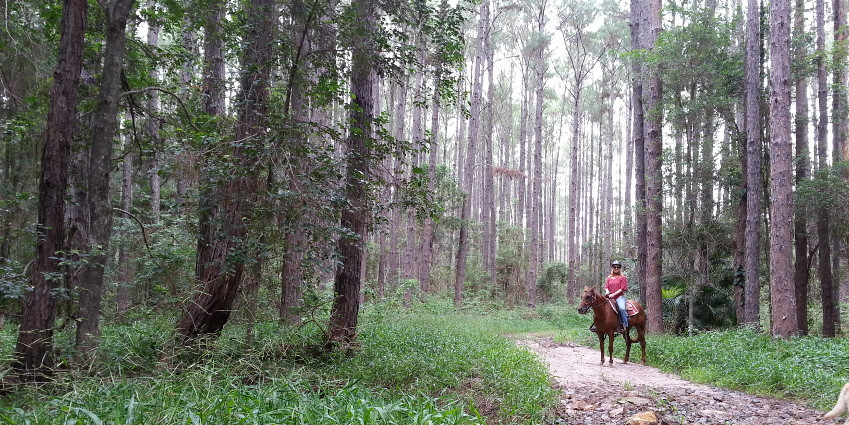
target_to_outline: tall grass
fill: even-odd
[[[105,325],[97,360],[88,368],[60,374],[49,386],[25,388],[0,398],[0,424],[371,424],[533,424],[547,422],[557,400],[545,367],[532,352],[515,345],[512,339],[544,335],[597,347],[597,338],[587,330],[592,318],[578,315],[573,306],[543,305],[534,310],[510,309],[474,302],[458,310],[445,298],[434,299],[405,310],[389,304],[370,304],[361,312],[359,346],[351,350],[326,353],[318,348],[322,340],[320,323],[285,329],[272,321],[257,323],[252,343],[245,343],[245,329],[234,322],[202,357],[189,357],[171,347],[173,320],[154,316],[123,325]],[[695,381],[766,395],[795,398],[821,409],[830,406],[843,383],[849,380],[849,344],[845,339],[797,338],[779,340],[748,330],[706,332],[690,337],[648,336],[648,363]],[[8,365],[15,334],[10,330],[0,334],[0,361]],[[71,335],[57,334],[60,358],[68,358]],[[624,345],[618,337],[615,346],[618,357],[623,354]]]
[[[849,340],[843,338],[797,337],[786,339],[776,339],[768,335],[745,328],[698,333],[692,336],[652,335],[647,336],[647,360],[649,364],[692,381],[767,396],[797,400],[817,409],[829,409],[833,404],[842,386],[849,381]],[[563,328],[562,334],[567,339],[598,349],[598,340],[596,335],[586,331],[591,319],[587,318],[582,326]],[[625,344],[621,338],[615,338],[615,355],[620,358],[624,356]]]
[[[662,369],[679,373],[688,379],[757,394],[802,400],[813,406],[821,409],[830,408],[843,384],[849,381],[849,342],[845,339],[828,339],[816,337],[800,337],[788,339],[778,339],[746,329],[702,333],[691,337],[650,336],[650,357],[653,363]]]
[[[449,303],[438,302],[439,306],[423,305],[414,312],[387,312],[385,308],[367,308],[361,319],[360,347],[348,352],[325,353],[317,348],[321,338],[318,327],[284,328],[272,322],[258,324],[252,344],[244,343],[244,329],[234,325],[210,346],[210,352],[199,358],[188,357],[170,347],[172,321],[151,319],[120,326],[105,326],[98,360],[86,370],[57,374],[56,381],[45,387],[28,387],[0,399],[0,424],[429,424],[540,423],[556,400],[556,392],[550,388],[545,367],[530,352],[497,335],[512,323],[523,328],[544,326],[544,320],[533,324],[510,313],[494,313],[490,322],[473,314],[453,313]],[[10,332],[4,336],[4,357],[14,338]],[[62,347],[67,336],[59,335],[57,345]]]

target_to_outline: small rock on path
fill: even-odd
[[[556,344],[550,338],[520,341],[521,345],[528,347],[546,361],[561,393],[556,418],[549,424],[595,424],[616,425],[629,423],[629,419],[641,413],[654,412],[658,424],[715,425],[798,425],[838,424],[845,420],[829,421],[820,418],[824,413],[790,401],[763,397],[693,383],[651,367],[633,363],[623,364],[621,359],[614,359],[614,367],[600,366],[600,355],[598,351],[572,343]]]

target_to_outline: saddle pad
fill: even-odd
[[[638,310],[631,300],[627,300],[626,305],[627,315],[630,317],[636,315],[638,312]],[[613,299],[609,299],[608,302],[612,309],[618,314],[619,310],[616,301]]]

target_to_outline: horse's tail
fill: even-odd
[[[847,408],[846,402],[847,403],[846,399],[849,394],[849,383],[847,383],[842,389],[838,398],[836,404],[832,410],[823,416],[824,419],[832,419],[837,417],[841,412]]]

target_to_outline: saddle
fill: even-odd
[[[627,316],[630,317],[636,315],[638,312],[638,310],[631,300],[626,301],[626,306]],[[619,314],[619,309],[617,304],[614,299],[608,299],[608,303],[611,307],[615,313]]]

